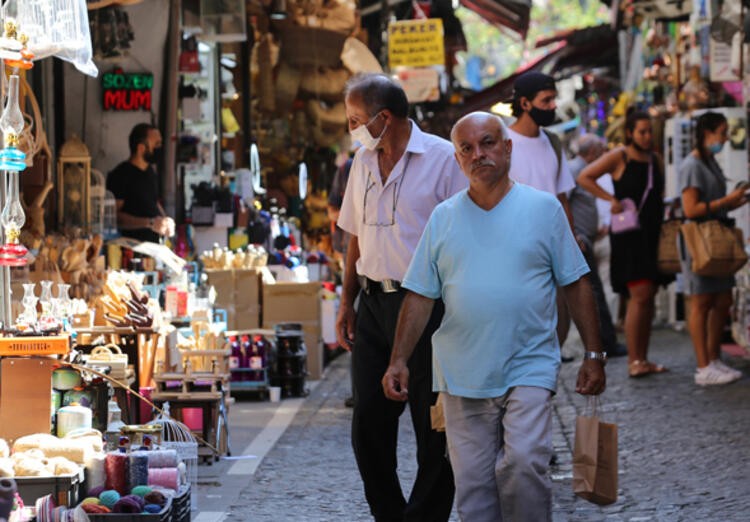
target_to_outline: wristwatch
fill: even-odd
[[[583,359],[586,360],[596,360],[602,363],[603,366],[606,365],[607,357],[606,353],[602,352],[590,351],[585,351]]]

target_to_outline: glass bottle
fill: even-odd
[[[67,326],[70,322],[71,310],[72,302],[70,298],[69,291],[71,285],[63,283],[58,283],[58,296],[56,302],[56,309],[54,314],[57,319]]]
[[[18,322],[28,325],[30,327],[34,327],[37,320],[37,312],[36,308],[38,300],[34,293],[35,287],[35,283],[23,283],[24,295],[21,302],[23,306],[24,310]]]
[[[9,81],[7,100],[0,119],[0,129],[3,133],[5,147],[0,155],[0,170],[7,171],[6,200],[0,218],[5,234],[5,243],[0,249],[0,265],[11,266],[23,266],[27,263],[25,257],[27,250],[19,241],[21,230],[25,222],[25,216],[19,195],[19,182],[18,173],[25,169],[25,154],[17,149],[20,135],[24,127],[24,120],[19,103],[19,76],[11,75]]]
[[[52,314],[53,310],[52,293],[51,287],[52,289],[53,281],[46,280],[39,282],[42,288],[39,300],[41,307],[41,312],[40,321],[43,323],[50,323],[54,318]]]

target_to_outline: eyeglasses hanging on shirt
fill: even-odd
[[[373,178],[372,172],[368,170],[368,176],[367,185],[364,194],[362,221],[364,225],[376,227],[387,227],[394,226],[396,222],[396,210],[398,201],[403,184],[411,156],[411,153],[407,153],[405,163],[402,171],[401,178],[393,183],[383,191],[390,189],[393,193],[390,222],[380,222],[377,202],[374,206],[374,218],[368,217],[367,207],[368,199],[368,195],[371,189],[376,186],[377,182]]]

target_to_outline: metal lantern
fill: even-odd
[[[58,224],[61,229],[80,227],[89,230],[91,221],[91,202],[90,198],[91,178],[91,158],[88,147],[74,134],[70,139],[63,144],[58,157],[57,168],[58,214]]]

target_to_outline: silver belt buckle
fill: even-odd
[[[382,289],[383,293],[394,293],[399,291],[400,285],[398,282],[390,279],[386,279],[381,282]]]

